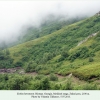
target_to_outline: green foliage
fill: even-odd
[[[61,51],[61,56],[58,60],[58,62],[62,61],[66,59],[68,59],[69,55],[67,51],[63,51],[62,53]]]
[[[91,56],[89,59],[89,62],[93,62],[94,60]]]
[[[52,83],[51,85],[51,89],[54,90],[60,90],[62,88],[61,84],[56,84]]]
[[[73,18],[69,20],[66,21],[66,20],[59,21],[59,19],[53,20],[52,20],[50,16],[50,19],[42,24],[41,26],[41,30],[37,28],[34,28],[30,27],[26,32],[25,36],[22,38],[21,39],[18,43],[22,43],[28,41],[38,38],[39,38],[52,33],[59,30],[63,27],[69,25],[78,21],[82,19],[84,18],[81,18],[80,19],[74,18],[73,20]]]
[[[23,66],[23,62],[21,61],[19,61],[15,63],[15,67],[22,67]]]
[[[42,90],[49,90],[50,88],[50,83],[48,78],[44,78],[41,82],[42,86]]]
[[[85,47],[80,48],[75,52],[74,52],[69,56],[69,60],[73,61],[78,58],[82,58],[93,57],[95,54],[94,53],[89,51],[88,47],[83,46]]]
[[[40,80],[44,78],[46,76],[42,75],[39,75],[35,76],[36,81],[37,80]]]
[[[37,66],[37,63],[33,62],[35,61],[30,61],[25,69],[26,72],[34,72]]]
[[[83,90],[97,90],[98,89],[96,84],[87,84],[83,86]]]
[[[49,79],[47,78],[48,77],[44,78],[39,81],[37,81],[34,83],[33,84],[31,88],[35,90],[49,90],[51,88],[50,85]]]
[[[28,84],[28,83],[31,78],[27,77],[23,76],[25,77],[20,76],[17,76],[13,77],[13,78],[8,80],[8,82],[7,87],[11,90],[22,90],[26,89],[27,90],[29,85]]]
[[[30,77],[17,75],[13,74],[14,75],[8,74],[2,74],[4,75],[0,75],[0,89],[3,90],[1,89],[10,90],[27,90],[29,87],[29,81],[33,79]],[[1,86],[2,86],[2,87],[1,88]]]
[[[62,28],[58,31],[55,31],[54,33],[47,35],[43,37],[41,37],[39,33],[38,35],[42,38],[39,38],[32,41],[29,41],[23,44],[21,44],[16,47],[11,48],[11,54],[9,55],[14,55],[13,58],[15,63],[20,61],[21,60],[23,68],[25,65],[26,67],[26,72],[30,72],[35,71],[42,74],[48,74],[53,71],[53,72],[59,70],[59,68],[52,67],[54,66],[58,63],[59,65],[60,61],[62,63],[60,66],[60,67],[64,65],[63,64],[62,62],[68,61],[69,62],[70,60],[70,63],[73,62],[78,59],[82,59],[80,60],[86,59],[90,57],[94,57],[95,55],[96,50],[100,51],[99,50],[98,44],[95,49],[94,47],[93,52],[91,47],[85,46],[80,47],[74,51],[70,52],[69,51],[77,46],[77,44],[85,38],[94,33],[99,31],[99,29],[100,23],[94,21],[95,17],[94,15],[93,17],[89,18],[77,23],[67,26],[66,26]],[[48,33],[46,34],[50,33],[50,30],[48,29],[46,30],[45,24],[44,27],[42,31],[40,33],[44,31]],[[38,65],[34,66],[28,64],[32,61]],[[34,29],[28,29],[32,32],[30,33],[33,34],[32,31]],[[53,59],[58,56],[59,56],[57,59],[53,60]],[[39,30],[35,29],[35,33],[36,32]],[[16,52],[13,51],[16,50]],[[58,55],[62,55],[60,56]],[[68,66],[67,64],[66,66]],[[97,17],[96,18],[97,20]],[[57,24],[56,25],[57,27]],[[90,27],[87,27],[88,26]],[[93,28],[90,28],[91,27]],[[61,72],[61,69],[60,70]]]
[[[11,58],[9,54],[10,54],[9,51],[10,50],[2,51],[4,50],[0,50],[0,68],[9,68],[13,67],[13,59]]]
[[[9,49],[6,49],[5,52],[6,55],[10,55],[10,53]]]
[[[100,77],[100,56],[99,58],[100,50],[100,31],[100,22],[98,22],[100,18],[99,16],[94,16],[92,17],[84,20],[80,22],[75,23],[71,25],[63,27],[66,24],[60,25],[58,23],[48,26],[43,25],[40,32],[38,29],[31,29],[30,27],[29,31],[28,29],[29,35],[27,34],[21,42],[26,41],[28,42],[18,45],[8,49],[2,50],[0,52],[0,68],[20,67],[24,68],[26,72],[37,72],[38,74],[42,74],[44,75],[39,75],[33,78],[22,75],[1,75],[0,78],[0,89],[11,89],[15,90],[26,89],[40,90],[59,89],[67,90],[76,89],[89,89],[89,85],[83,88],[84,87],[77,87],[79,86],[74,87],[74,83],[70,80],[66,81],[62,81],[62,79],[58,79],[56,75],[50,73],[54,73],[65,76],[70,74],[71,73],[76,77],[80,79],[81,80],[89,81],[94,78],[96,79]],[[83,40],[95,32],[99,32],[98,33],[97,35],[90,38],[79,46],[77,46],[79,42]],[[91,88],[90,89],[98,89],[94,87],[89,84]],[[48,78],[44,76],[48,75]],[[27,41],[31,40],[33,41]],[[37,39],[34,38],[39,38]],[[33,40],[32,39],[36,39],[34,40]],[[29,74],[31,73],[26,73]]]
[[[63,90],[73,90],[73,88],[71,80],[69,79],[67,82],[67,84],[66,82],[63,88]]]
[[[31,90],[42,90],[42,83],[39,81],[34,82],[36,83],[32,83],[31,88]]]
[[[69,55],[67,51],[63,51],[61,54],[61,56],[63,56],[65,58],[69,57]]]
[[[49,80],[49,78],[43,75],[38,75],[35,77],[34,78],[30,76],[25,75],[9,74],[1,74],[0,77],[0,90],[75,90],[73,89],[78,90],[97,90],[100,88],[96,85],[98,84],[84,82],[87,84],[82,84],[78,85],[73,82],[71,78],[67,78],[67,82],[65,78],[64,81],[60,81],[60,82],[56,80],[56,82],[52,81]],[[77,80],[74,81],[77,82]]]
[[[53,58],[55,56],[51,53],[44,53],[43,57],[41,61],[41,63],[45,63]]]
[[[58,77],[56,75],[52,74],[51,73],[49,77],[50,81],[58,81]]]
[[[22,59],[23,63],[24,61],[28,61],[29,59],[29,57],[28,56],[24,56]]]

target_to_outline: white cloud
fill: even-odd
[[[12,42],[17,39],[17,38],[21,33],[21,27],[28,24],[32,24],[34,26],[39,26],[43,20],[44,18],[45,20],[48,14],[52,14],[56,17],[62,15],[68,17],[82,16],[84,15],[91,16],[98,12],[100,9],[100,0],[91,1],[91,0],[84,1],[80,0],[76,0],[56,1],[57,0],[53,1],[48,0],[50,1],[0,1],[0,40],[3,41],[3,40],[7,42]]]

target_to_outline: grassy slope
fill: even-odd
[[[86,37],[96,32],[100,31],[100,16],[94,16],[90,18],[89,18],[71,25],[63,27],[63,28],[48,35],[22,44],[16,46],[11,48],[9,48],[11,57],[14,59],[14,63],[19,62],[19,61],[23,63],[23,67],[27,67],[30,62],[33,61],[37,64],[35,68],[32,68],[35,70],[39,73],[48,74],[54,72],[52,73],[56,73],[64,75],[71,73],[81,79],[85,79],[86,80],[92,78],[99,78],[100,72],[100,60],[99,56],[100,52],[99,44],[99,39],[98,39],[100,35],[99,35],[100,33],[99,32],[97,36],[91,38],[86,42],[77,47],[77,44]],[[92,57],[94,61],[93,62],[89,62],[89,57],[83,58],[76,57],[76,59],[74,59],[74,61],[69,60],[69,58],[73,53],[77,52],[78,49],[83,47],[87,47],[89,49],[89,53],[90,52],[94,51],[95,56]],[[67,58],[68,57],[63,58],[65,59],[59,60],[62,56],[62,53],[65,52],[65,51],[69,53],[69,57]],[[28,57],[28,60],[26,61],[22,61],[23,57]],[[36,70],[36,67],[40,68],[42,70]],[[95,47],[93,47],[93,45],[94,43]],[[49,56],[51,58],[49,59],[48,59]],[[46,60],[43,58],[48,58],[46,59]],[[55,54],[52,56],[50,55]],[[97,49],[97,50],[94,49],[98,48]]]
[[[91,51],[95,52],[95,56],[93,57],[94,61],[92,62],[88,62],[89,59],[88,58],[86,59],[82,59],[81,63],[86,62],[87,62],[87,63],[83,65],[75,71],[73,71],[73,74],[83,79],[87,79],[90,78],[88,79],[94,78],[98,78],[96,77],[100,78],[100,56],[99,58],[100,52],[100,48],[97,47],[99,47],[100,43],[98,39],[100,36],[100,31],[97,36],[91,38],[80,46],[81,47],[77,47],[77,49],[75,51],[79,48],[82,47],[87,46]],[[96,48],[98,48],[98,49],[97,51]],[[95,47],[92,47],[93,46]]]
[[[34,39],[39,38],[52,33],[56,31],[61,29],[63,27],[71,24],[79,21],[85,18],[72,18],[68,20],[64,20],[63,17],[61,21],[58,17],[58,19],[54,19],[54,20],[50,18],[50,19],[46,21],[43,23],[42,24],[40,28],[30,28],[24,33],[26,33],[23,38],[19,39],[21,40],[17,42],[22,43],[23,43],[27,41],[33,40]]]

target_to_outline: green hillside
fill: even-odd
[[[21,67],[22,70],[25,70],[25,74],[26,72],[27,74],[23,75],[24,77],[23,82],[18,84],[22,84],[25,80],[25,87],[21,88],[20,87],[16,89],[62,89],[66,90],[67,89],[100,89],[100,83],[98,82],[100,79],[100,56],[99,58],[100,50],[100,16],[96,15],[94,16],[70,25],[65,26],[60,29],[55,31],[50,34],[41,37],[10,48],[6,50],[2,51],[1,50],[2,54],[0,65],[1,64],[0,67],[3,68],[3,66],[1,66],[2,65],[7,68],[14,67],[16,68]],[[10,84],[9,82],[11,81],[13,85],[14,84],[11,80],[16,80],[18,79],[22,80],[21,76],[15,75],[16,79],[12,76],[8,76],[8,84]],[[28,74],[29,73],[35,73],[38,75],[33,79],[32,79],[30,74]],[[4,61],[7,61],[5,60],[10,61],[6,64],[8,65],[9,62],[9,66],[4,65]],[[27,77],[30,77],[28,81],[27,78]],[[52,87],[52,84],[54,84],[54,87]],[[12,86],[10,89],[14,89]],[[29,88],[28,87],[29,83],[30,84]],[[47,75],[47,77],[45,76],[43,75]],[[47,87],[45,86],[43,85],[47,85]],[[4,77],[6,76],[1,76]],[[6,88],[8,89],[5,85]]]
[[[85,17],[76,18],[78,17],[74,18],[66,19],[62,17],[63,18],[58,18],[54,19],[50,17],[51,18],[47,18],[49,19],[45,21],[40,25],[41,26],[36,28],[34,27],[29,27],[24,33],[24,37],[23,35],[21,39],[20,37],[18,43],[23,43],[28,41],[33,40],[37,38],[39,38],[52,33],[58,30],[59,30],[65,26],[66,26],[79,21],[83,19],[85,19]]]

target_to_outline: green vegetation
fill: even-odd
[[[81,90],[79,89],[88,90],[95,90],[100,89],[96,84],[88,83],[82,84],[81,88],[80,85],[74,84],[73,85],[73,80],[72,82],[71,78],[62,83],[59,83],[56,79],[56,84],[55,81],[51,81],[48,79],[50,78],[42,75],[42,77],[37,75],[37,76],[34,77],[25,75],[11,74],[3,74],[1,75],[0,76],[0,90],[57,90],[61,89],[62,90],[76,90],[74,89]],[[38,78],[41,77],[41,79]]]
[[[58,19],[60,18],[56,19],[51,19],[51,16],[50,19],[49,19],[43,23],[42,24],[40,27],[41,28],[36,28],[30,27],[25,33],[24,37],[20,39],[19,39],[18,43],[22,43],[28,41],[33,40],[37,38],[39,38],[49,34],[53,34],[52,33],[57,31],[58,30],[59,30],[65,26],[69,25],[76,22],[81,20],[85,18],[84,17],[82,18],[72,18],[68,20],[66,20],[62,18],[62,20]]]
[[[14,67],[13,64],[13,60],[10,56],[10,53],[8,49],[7,49],[3,51],[1,49],[0,52],[0,68],[9,68]]]
[[[38,74],[36,77],[32,77],[32,75],[11,75],[11,74],[4,76],[6,75],[1,76],[1,89],[25,89],[44,90],[48,90],[50,89],[55,90],[59,89],[64,90],[70,90],[75,89],[73,90],[78,90],[82,89],[91,90],[96,89],[94,90],[100,89],[99,86],[100,84],[97,84],[95,80],[99,80],[100,78],[100,56],[99,58],[100,52],[100,16],[96,15],[95,16],[67,26],[60,27],[59,29],[55,29],[53,25],[54,31],[52,28],[52,34],[48,34],[47,30],[46,32],[42,31],[40,32],[44,32],[44,35],[41,35],[41,37],[18,45],[10,48],[6,50],[1,51],[0,56],[0,64],[2,65],[3,60],[5,62],[7,61],[8,63],[2,67],[0,66],[1,68],[20,67],[25,70],[25,72],[29,74],[33,72],[34,72]],[[84,80],[85,82],[79,84],[78,82],[75,83],[76,78],[73,82],[73,76],[78,78],[79,80],[78,79],[79,82]],[[86,40],[79,45],[78,45],[82,40]],[[64,81],[61,77],[65,77],[67,76]],[[4,85],[5,81],[8,84]],[[95,36],[94,33],[98,33]],[[5,77],[4,80],[2,77]],[[30,36],[27,38],[30,40],[29,38]],[[56,75],[60,75],[59,77]],[[12,84],[11,86],[9,85]]]

